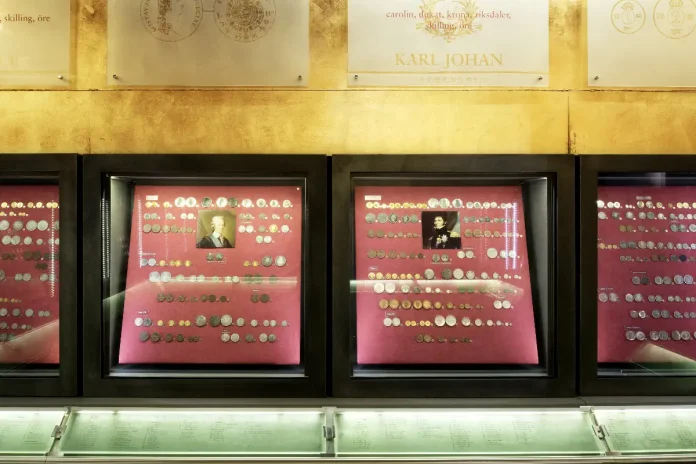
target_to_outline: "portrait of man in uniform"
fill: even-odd
[[[200,211],[199,216],[196,247],[201,249],[224,248],[234,248],[235,219],[229,211]]]
[[[422,227],[423,249],[461,249],[461,240],[459,220],[457,212],[422,212]]]

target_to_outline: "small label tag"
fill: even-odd
[[[158,195],[147,195],[146,197],[146,201],[158,201]]]
[[[365,197],[365,201],[380,201],[382,200],[381,195],[366,195]]]

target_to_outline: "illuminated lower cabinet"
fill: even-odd
[[[70,462],[76,459],[139,459],[150,462],[163,462],[200,457],[224,461],[295,459],[333,460],[340,459],[363,460],[386,459],[392,461],[434,458],[441,460],[508,460],[514,458],[543,461],[560,459],[566,462],[612,459],[616,456],[646,460],[696,460],[696,407],[686,406],[660,407],[585,407],[580,408],[494,409],[340,409],[332,408],[274,409],[102,408],[0,409],[0,463],[8,460]]]

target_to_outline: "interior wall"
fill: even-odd
[[[550,88],[541,90],[347,89],[346,0],[310,0],[311,72],[307,90],[203,89],[155,90],[107,88],[106,83],[106,0],[82,0],[94,8],[93,16],[75,0],[76,56],[72,90],[0,90],[0,153],[263,153],[369,154],[384,153],[622,154],[693,153],[696,148],[696,94],[690,91],[620,90],[591,90],[587,88],[584,0],[550,0]]]

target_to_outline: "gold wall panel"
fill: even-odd
[[[89,103],[89,94],[85,92],[52,91],[48,92],[16,91],[2,91],[0,97],[0,151],[4,153],[84,153],[89,151],[89,133],[88,129]]]
[[[560,93],[532,92],[436,92],[376,91],[355,92],[247,91],[183,92],[179,91],[129,91],[125,92],[92,92],[90,149],[92,153],[434,153],[567,153],[567,95]]]
[[[680,92],[636,92],[613,91],[609,92],[574,92],[570,99],[570,141],[574,153],[583,154],[696,154],[696,93]]]

